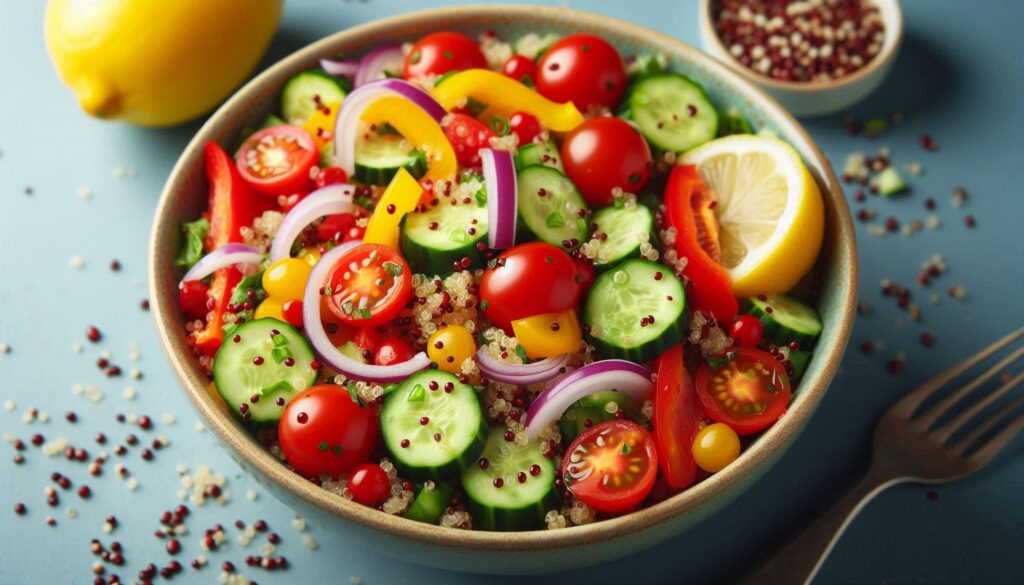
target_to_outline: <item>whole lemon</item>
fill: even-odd
[[[144,126],[169,126],[187,121],[208,111],[224,99],[247,77],[266,49],[279,23],[283,0],[176,0],[169,2],[145,0],[49,0],[45,17],[45,37],[49,53],[59,76],[74,92],[83,110],[98,118],[117,119]]]

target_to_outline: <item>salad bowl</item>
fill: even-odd
[[[483,5],[430,10],[394,17],[351,28],[315,42],[277,63],[248,83],[211,116],[184,151],[168,179],[154,219],[149,252],[149,283],[152,309],[158,334],[174,371],[206,426],[217,436],[233,459],[276,497],[319,526],[347,533],[354,541],[408,561],[449,569],[485,573],[520,574],[569,569],[604,562],[646,549],[679,534],[721,509],[761,477],[795,440],[823,398],[844,352],[854,317],[858,261],[850,214],[835,176],[824,155],[797,122],[772,99],[729,69],[684,43],[655,31],[611,18],[568,9],[531,6]],[[283,84],[294,75],[317,65],[319,59],[337,54],[358,55],[384,43],[400,43],[435,30],[454,30],[473,36],[489,30],[506,39],[532,32],[566,34],[585,32],[602,36],[627,55],[643,52],[665,54],[671,69],[682,71],[702,85],[713,100],[725,108],[737,108],[759,130],[774,133],[794,147],[819,187],[825,206],[825,240],[813,273],[821,288],[816,307],[825,324],[817,348],[788,412],[748,447],[738,459],[722,471],[667,500],[632,513],[588,525],[552,530],[501,532],[458,530],[420,523],[363,506],[321,488],[290,471],[265,449],[208,389],[209,381],[187,344],[177,303],[177,287],[180,271],[173,264],[181,239],[179,225],[203,212],[208,184],[202,166],[203,146],[208,140],[231,145],[244,128],[256,126],[273,109]]]

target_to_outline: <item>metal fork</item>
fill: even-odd
[[[1024,356],[1024,347],[1019,347],[977,376],[921,412],[917,412],[926,401],[957,378],[1024,336],[1022,327],[958,364],[939,374],[890,406],[876,422],[870,469],[859,483],[795,539],[742,581],[746,583],[771,584],[811,583],[837,541],[859,512],[877,495],[892,486],[907,482],[934,484],[954,481],[972,474],[988,464],[1024,426],[1024,413],[1019,414],[995,433],[994,430],[1024,403],[1024,396],[1018,397],[972,427],[968,426],[979,414],[1024,380],[1024,372],[1006,376],[994,391],[982,397],[973,395],[978,388]],[[958,404],[964,409],[936,427],[936,422]],[[958,431],[962,435],[950,440]]]

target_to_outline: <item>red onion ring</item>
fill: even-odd
[[[317,190],[307,196],[292,208],[284,218],[273,239],[270,250],[270,259],[272,263],[290,256],[292,245],[305,228],[320,217],[343,213],[356,213],[357,205],[353,202],[354,186],[347,184],[332,184]]]
[[[517,180],[512,155],[506,151],[487,148],[480,150],[483,171],[487,192],[488,232],[488,244],[493,249],[505,249],[513,246],[515,242],[517,219]]]
[[[546,358],[537,362],[526,364],[508,364],[499,361],[488,353],[485,349],[481,348],[474,357],[480,370],[490,379],[511,384],[522,385],[527,385],[545,382],[563,373],[561,370],[568,361],[570,354]]]
[[[630,361],[613,359],[595,362],[579,369],[566,376],[541,393],[530,406],[525,419],[527,434],[531,439],[537,437],[540,431],[559,419],[566,409],[585,396],[610,389],[624,393],[641,402],[650,398],[655,389],[648,370]]]
[[[262,254],[256,249],[249,245],[238,243],[229,243],[207,254],[189,269],[181,280],[181,283],[203,279],[219,269],[239,265],[258,266],[262,258]]]
[[[357,75],[360,68],[360,62],[352,60],[337,60],[321,59],[320,64],[321,68],[330,75],[335,76],[347,77],[351,78]]]
[[[354,86],[358,88],[370,82],[388,78],[385,74],[385,70],[394,73],[401,73],[405,57],[400,45],[386,45],[375,49],[366,54],[359,63],[354,79]]]
[[[343,243],[324,254],[313,268],[306,286],[303,299],[303,321],[305,333],[319,358],[332,369],[352,379],[385,383],[402,381],[409,376],[430,366],[432,362],[424,352],[419,352],[408,361],[387,366],[364,364],[345,355],[332,344],[322,324],[321,317],[320,288],[324,285],[331,270],[341,256],[362,242],[358,240]]]

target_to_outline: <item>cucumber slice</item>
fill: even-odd
[[[470,259],[470,268],[483,266],[488,224],[487,209],[476,201],[466,204],[459,202],[453,206],[448,200],[443,200],[440,204],[421,212],[407,214],[401,222],[400,248],[405,258],[415,273],[431,275],[444,275],[454,271],[453,265],[466,258]]]
[[[646,138],[655,146],[663,150],[681,153],[715,138],[718,130],[718,113],[700,86],[685,76],[673,73],[666,73],[643,78],[635,83],[628,98],[630,115]]]
[[[505,531],[528,530],[543,526],[546,513],[557,506],[560,500],[554,485],[555,469],[552,460],[541,453],[539,441],[531,441],[522,446],[504,439],[505,427],[495,427],[490,430],[485,447],[478,461],[461,475],[461,481],[468,498],[469,509],[472,515],[474,528]],[[486,469],[482,465],[481,460],[486,460]]]
[[[452,488],[446,483],[429,482],[417,487],[416,495],[413,502],[403,515],[407,518],[422,522],[436,525],[451,501]]]
[[[341,103],[347,94],[348,90],[340,79],[332,76],[320,69],[312,69],[298,74],[287,81],[282,91],[281,106],[283,116],[290,124],[301,125],[309,119],[317,107],[317,99],[323,104]]]
[[[788,347],[781,347],[779,351],[789,360],[793,368],[793,372],[789,377],[795,390],[797,384],[804,374],[812,356],[812,352],[798,349],[794,350]]]
[[[622,358],[638,363],[647,362],[683,339],[688,323],[683,285],[673,272],[664,266],[647,260],[630,259],[599,275],[588,295],[584,311],[584,321],[590,328],[588,339],[601,358]],[[654,322],[647,324],[650,316],[654,316]]]
[[[386,447],[403,476],[418,481],[430,480],[441,481],[453,478],[474,464],[482,451],[486,440],[487,427],[480,404],[472,387],[462,383],[452,374],[438,370],[429,370],[414,375],[405,380],[391,396],[386,399],[380,414],[381,432]],[[408,446],[402,447],[403,440],[409,440]]]
[[[291,397],[315,383],[318,373],[310,366],[315,357],[309,342],[290,325],[271,317],[246,322],[235,328],[230,338],[226,338],[215,356],[213,370],[215,386],[234,415],[242,419],[256,423],[277,421]],[[283,398],[283,402],[278,405],[278,398]]]
[[[634,399],[627,395],[617,391],[611,390],[592,393],[579,400],[579,405],[584,408],[590,408],[595,409],[601,413],[609,419],[614,417],[613,412],[609,412],[608,404],[614,402],[617,406],[612,410],[621,410],[629,417],[636,417],[640,412],[640,406]]]
[[[535,142],[521,146],[518,150],[514,158],[515,169],[518,171],[530,165],[544,165],[555,169],[564,174],[564,168],[561,161],[561,155],[557,148],[550,142],[537,143]]]
[[[654,230],[654,214],[645,206],[637,204],[627,207],[606,207],[594,213],[590,222],[597,226],[594,233],[607,234],[602,239],[593,241],[590,254],[594,261],[595,268],[600,272],[609,268],[630,257],[637,257],[642,243],[651,241]]]
[[[597,408],[591,407],[573,406],[566,410],[557,423],[561,436],[562,442],[565,444],[571,443],[577,436],[589,428],[604,421],[611,420],[612,416],[605,412]]]
[[[634,60],[627,65],[627,74],[631,82],[635,81],[642,78],[667,72],[667,57],[663,54],[642,53],[636,56]]]
[[[387,186],[400,169],[404,168],[416,179],[421,178],[427,171],[426,157],[421,150],[409,148],[408,144],[401,136],[390,134],[377,134],[366,140],[359,141],[355,148],[355,180],[367,184],[382,186]]]
[[[739,134],[753,134],[753,127],[745,116],[741,113],[739,109],[734,107],[723,111],[719,111],[719,118],[718,137]]]
[[[762,322],[764,339],[780,347],[786,346],[795,341],[801,350],[811,350],[822,329],[822,323],[815,310],[786,294],[764,296],[762,300],[758,298],[749,298],[744,303],[744,311],[758,318]]]
[[[554,33],[548,33],[541,35],[534,33],[529,33],[517,39],[513,44],[513,49],[516,54],[526,56],[532,60],[536,60],[544,54],[560,37]]]
[[[589,233],[589,225],[585,218],[580,217],[580,211],[587,209],[583,198],[570,180],[558,170],[542,165],[530,165],[517,172],[518,204],[520,235],[525,239],[532,237],[565,249],[574,249],[587,240]]]

